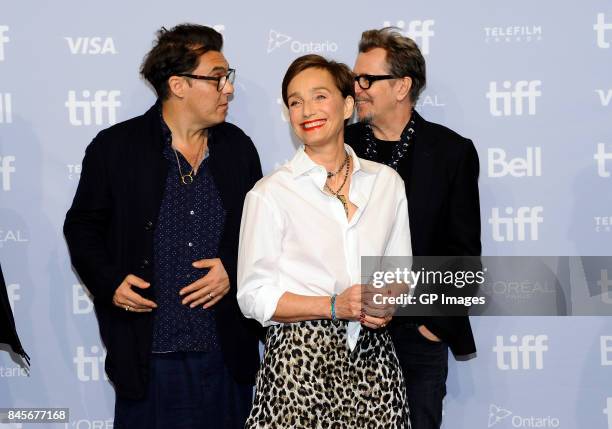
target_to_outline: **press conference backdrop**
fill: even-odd
[[[612,1],[592,0],[563,4],[556,1],[404,1],[218,2],[179,1],[171,2],[118,1],[92,2],[62,0],[54,2],[4,2],[0,16],[0,255],[19,332],[33,363],[28,375],[7,352],[0,354],[0,407],[69,407],[71,423],[50,425],[9,424],[0,427],[112,428],[114,393],[103,371],[104,353],[90,299],[71,268],[61,226],[79,180],[84,149],[99,130],[144,112],[155,100],[154,93],[139,79],[138,70],[158,28],[188,21],[213,26],[225,36],[225,55],[238,73],[228,120],[240,126],[256,142],[265,174],[292,157],[296,148],[281,98],[281,80],[290,62],[299,55],[317,53],[353,65],[361,31],[391,25],[418,41],[427,61],[428,84],[416,107],[425,118],[446,125],[474,141],[479,154],[483,253],[489,255],[610,255],[612,235]],[[612,317],[483,317],[472,319],[479,358],[464,363],[451,360],[444,418],[444,428],[612,428]],[[612,273],[601,272],[601,299],[612,310]],[[503,293],[528,294],[542,285],[529,283],[500,285]]]

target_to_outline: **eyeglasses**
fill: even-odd
[[[396,79],[397,77],[390,75],[377,75],[361,74],[354,77],[354,80],[358,83],[359,87],[365,90],[369,89],[374,82],[381,80]]]
[[[233,85],[235,78],[235,69],[228,69],[227,75],[214,77],[215,76],[206,76],[190,74],[183,73],[179,74],[176,74],[176,76],[184,77],[201,80],[217,81],[217,90],[220,91],[224,88],[225,84],[229,81]]]

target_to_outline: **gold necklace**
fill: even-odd
[[[339,193],[346,183],[348,178],[350,166],[350,159],[347,153],[346,166],[345,173],[343,181],[340,187],[334,192],[326,182],[324,187],[334,196],[342,203],[347,219],[349,214],[347,200],[345,195]]]
[[[187,185],[193,183],[193,176],[195,172],[195,168],[200,158],[201,154],[203,150],[204,144],[202,144],[197,154],[193,164],[194,166],[189,173],[183,174],[178,156],[177,150],[173,147],[179,171],[180,179],[183,185]]]

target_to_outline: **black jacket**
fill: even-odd
[[[481,230],[478,183],[479,169],[478,155],[472,142],[443,126],[426,121],[415,111],[415,132],[410,155],[405,162],[400,163],[399,172],[405,182],[408,202],[412,249],[414,256],[481,256],[480,234]],[[456,356],[472,354],[476,351],[473,335],[468,317],[437,317],[419,318],[419,323],[423,323],[434,334],[449,344],[452,351]],[[366,146],[363,140],[365,125],[358,123],[347,127],[345,133],[345,141],[354,149],[358,156],[365,157]]]
[[[141,398],[147,386],[152,337],[152,313],[127,312],[113,305],[112,298],[116,289],[129,273],[151,282],[153,275],[153,236],[165,186],[167,165],[162,153],[164,143],[158,109],[154,106],[143,115],[113,126],[100,132],[86,149],[80,180],[73,203],[66,216],[64,230],[73,266],[93,296],[102,340],[107,349],[106,370],[119,396],[131,398]],[[262,175],[258,154],[250,138],[229,122],[212,127],[212,137],[209,141],[211,171],[227,214],[218,254],[230,278],[231,291],[215,306],[219,337],[226,364],[237,382],[253,384],[259,361],[257,324],[242,317],[236,299],[236,277],[239,230],[245,195]],[[134,290],[150,300],[154,294],[152,288]]]
[[[17,333],[15,324],[7,292],[6,286],[1,267],[0,265],[0,343],[11,345],[12,351],[18,354],[29,364],[29,357],[23,348]]]

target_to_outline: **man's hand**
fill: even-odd
[[[123,281],[116,290],[113,297],[113,304],[127,311],[138,312],[150,312],[157,307],[156,303],[144,298],[132,290],[132,287],[136,287],[142,289],[150,288],[150,283],[130,273]]]
[[[424,337],[429,340],[435,342],[441,342],[441,339],[439,338],[434,334],[424,325],[419,325],[418,328],[419,333]]]
[[[202,269],[209,268],[209,272],[203,277],[180,290],[179,295],[183,297],[182,304],[188,305],[192,308],[203,304],[203,308],[209,308],[216,304],[219,300],[229,292],[230,288],[229,278],[220,258],[213,259],[204,259],[196,261],[192,264],[194,267]]]

